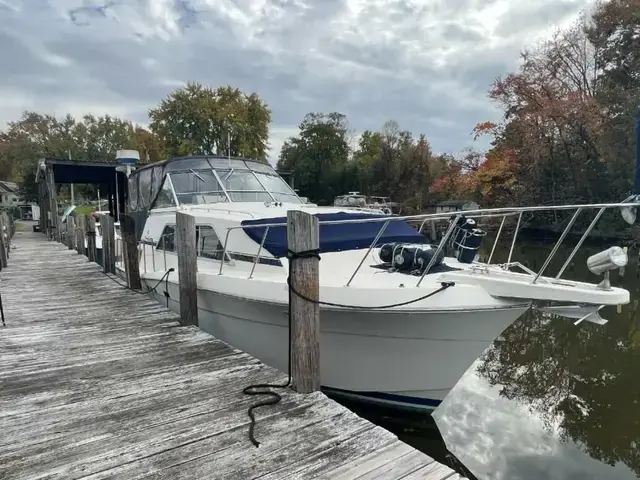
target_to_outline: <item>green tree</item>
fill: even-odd
[[[134,126],[131,122],[107,115],[103,116],[86,115],[79,122],[70,115],[60,118],[29,111],[25,111],[19,121],[10,122],[6,131],[0,133],[0,174],[2,179],[11,179],[21,185],[27,199],[34,200],[37,192],[34,182],[38,159],[43,157],[66,158],[82,161],[94,161],[115,162],[116,150],[126,148],[139,149],[143,161],[157,161],[163,157],[161,144],[153,134],[138,126]],[[93,195],[90,186],[85,192]]]
[[[196,83],[191,83],[183,88],[175,90],[155,108],[149,111],[151,131],[160,139],[169,156],[196,155],[209,154],[241,156],[266,161],[268,146],[268,129],[271,117],[270,110],[257,94],[244,94],[239,89],[226,86],[215,89]]]
[[[436,161],[426,136],[421,134],[416,141],[411,132],[401,129],[397,121],[389,120],[383,125],[380,132],[365,131],[360,140],[359,147],[353,156],[357,166],[358,182],[363,192],[370,195],[391,196],[393,200],[402,204],[406,213],[421,213],[430,202],[429,189],[435,177],[434,172],[442,170],[433,165]]]
[[[358,148],[354,154],[354,163],[356,167],[358,191],[367,194],[375,194],[373,183],[374,181],[373,175],[374,165],[379,161],[382,151],[383,140],[381,133],[367,130],[359,138]]]
[[[310,113],[306,115],[299,127],[300,131],[299,136],[288,139],[283,146],[277,166],[282,170],[289,170],[293,172],[296,184],[301,194],[316,202],[323,204],[331,204],[336,196],[354,188],[357,182],[357,173],[350,160],[350,151],[347,139],[348,133],[348,124],[345,116],[336,112],[327,114],[319,113]]]

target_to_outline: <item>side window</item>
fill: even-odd
[[[175,251],[175,226],[171,225],[166,225],[159,240],[156,249],[158,250]]]
[[[211,226],[203,225],[196,225],[196,243],[197,255],[200,256],[217,260],[222,260],[223,246],[219,240],[215,232]]]
[[[172,192],[168,181],[166,177],[153,205],[152,204],[152,208],[156,208],[171,207],[176,206]]]

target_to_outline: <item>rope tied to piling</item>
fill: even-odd
[[[275,405],[283,399],[280,394],[269,389],[283,389],[291,386],[291,379],[292,322],[291,305],[292,294],[306,301],[320,305],[322,305],[345,308],[362,309],[385,309],[402,306],[422,301],[455,285],[455,282],[441,282],[441,287],[427,294],[411,300],[391,304],[376,306],[365,306],[341,304],[312,299],[301,293],[292,285],[291,276],[291,268],[289,268],[289,273],[287,276],[288,294],[288,310],[287,314],[288,318],[288,355],[287,382],[283,384],[255,384],[247,386],[243,390],[243,394],[254,396],[262,395],[270,397],[252,405],[247,409],[250,420],[248,436],[254,446],[259,447],[260,442],[256,440],[254,433],[256,421],[254,413],[254,409],[265,406]],[[319,248],[310,250],[295,252],[287,249],[287,257],[290,263],[295,260],[300,259],[316,258],[321,261]]]

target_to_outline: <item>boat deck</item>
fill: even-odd
[[[262,443],[258,449],[249,442],[247,408],[261,398],[244,396],[241,389],[252,383],[283,382],[287,377],[193,327],[181,327],[175,315],[145,295],[125,290],[114,277],[105,277],[95,263],[38,233],[17,232],[8,265],[0,274],[0,289],[7,324],[0,332],[0,479],[65,478],[165,478],[284,479],[288,478],[401,479],[459,479],[454,471],[398,440],[393,434],[361,418],[319,393],[304,396],[285,389],[279,404],[258,409],[255,436]]]

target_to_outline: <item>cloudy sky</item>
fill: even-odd
[[[258,93],[272,107],[271,156],[274,160],[284,139],[293,134],[305,113],[311,111],[339,111],[346,114],[355,132],[378,128],[389,118],[397,120],[403,128],[428,135],[436,152],[459,152],[472,143],[470,133],[476,122],[500,117],[485,95],[493,79],[517,67],[522,47],[571,22],[592,0],[0,0],[0,125],[19,117],[21,110],[31,109],[54,114],[109,113],[147,124],[147,110],[173,89],[191,80],[215,86],[227,84]]]

